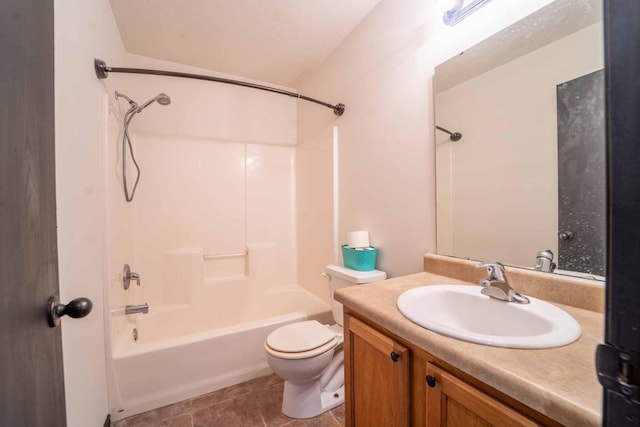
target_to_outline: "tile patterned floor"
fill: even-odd
[[[304,420],[297,420],[289,418],[281,413],[282,394],[284,385],[283,381],[275,375],[270,375],[236,385],[188,400],[180,402],[138,415],[113,423],[111,427],[275,427],[339,427],[344,426],[344,404],[315,418]]]

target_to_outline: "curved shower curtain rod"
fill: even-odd
[[[342,116],[345,110],[345,106],[342,102],[334,105],[309,97],[293,92],[277,88],[235,80],[204,75],[170,71],[136,68],[110,67],[102,60],[98,59],[94,59],[94,66],[96,75],[98,79],[106,79],[109,72],[118,73],[145,74],[185,78],[223,83],[257,89],[280,94],[312,102],[332,109],[336,116]]]

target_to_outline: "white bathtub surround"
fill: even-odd
[[[148,134],[136,134],[137,156],[143,170],[139,193],[132,204],[135,267],[143,276],[145,285],[136,290],[138,299],[143,299],[153,305],[178,303],[185,298],[182,283],[190,283],[171,274],[171,264],[192,247],[203,248],[203,255],[208,255],[204,267],[205,281],[210,283],[246,277],[260,278],[263,287],[295,283],[295,263],[293,194],[294,148],[265,146],[187,138],[162,137]],[[240,254],[247,253],[247,247],[260,248],[264,255],[253,263],[254,272],[247,272],[249,258]],[[240,256],[214,256],[228,254]],[[266,257],[265,263],[258,263]]]

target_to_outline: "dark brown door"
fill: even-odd
[[[46,308],[48,298],[58,292],[54,152],[54,61],[53,0],[3,0],[0,4],[0,312],[0,425],[11,427],[62,426],[66,425],[60,328],[50,328],[47,323]]]
[[[606,0],[604,3],[607,125],[608,207],[608,242],[605,329],[605,343],[599,346],[596,358],[596,365],[598,377],[603,387],[603,427],[637,427],[640,423],[640,229],[638,223],[640,216],[640,53],[638,42],[640,38],[640,2],[624,0]]]

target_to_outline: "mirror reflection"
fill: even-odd
[[[606,201],[604,108],[603,37],[601,2],[594,0],[557,0],[546,7],[437,67],[434,82],[436,125],[444,130],[436,129],[437,211],[437,250],[439,254],[489,261],[495,260],[511,265],[605,280],[605,205]],[[451,139],[451,133],[462,134],[458,140]]]

